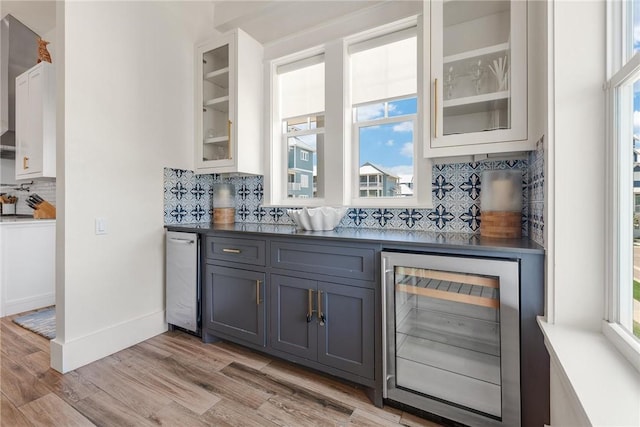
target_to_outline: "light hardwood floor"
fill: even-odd
[[[49,368],[49,341],[13,323],[11,316],[0,319],[0,399],[0,425],[13,427],[28,426],[177,426],[181,427],[214,426],[438,426],[431,422],[387,406],[383,410],[373,406],[361,390],[283,361],[268,357],[229,343],[203,344],[196,338],[180,332],[168,332],[64,375]]]

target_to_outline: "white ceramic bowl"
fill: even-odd
[[[307,207],[300,209],[289,209],[286,211],[300,229],[315,231],[328,230],[333,230],[338,224],[349,208],[344,207],[328,207],[306,208]]]

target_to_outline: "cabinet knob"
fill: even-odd
[[[25,170],[29,168],[29,164],[28,166],[29,161],[29,157],[25,156],[23,158],[23,169]]]

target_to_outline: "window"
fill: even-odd
[[[286,159],[279,159],[280,169],[272,171],[279,175],[285,173],[299,177],[296,183],[289,180],[286,189],[280,187],[278,193],[284,193],[288,199],[298,198],[303,199],[315,198],[322,193],[323,183],[322,175],[316,177],[317,187],[315,191],[309,186],[308,177],[318,173],[322,174],[322,155],[324,148],[324,118],[323,114],[324,106],[324,55],[316,55],[311,57],[281,65],[277,67],[277,80],[279,107],[278,116],[281,122],[281,136],[286,152]]]
[[[609,46],[610,69],[612,74],[608,83],[608,132],[610,144],[609,176],[612,189],[609,193],[611,210],[610,238],[612,258],[610,268],[611,273],[607,312],[608,327],[604,331],[624,354],[635,352],[635,360],[640,348],[640,80],[640,6],[640,1],[612,3],[614,15],[608,17],[610,25],[617,15],[624,25],[611,26],[621,34],[613,34]],[[640,365],[636,359],[636,365],[640,370]]]
[[[417,122],[417,62],[418,58],[416,26],[358,42],[349,46],[351,78],[353,164],[352,169],[357,176],[353,178],[353,182],[361,184],[354,194],[359,194],[359,198],[404,198],[413,196],[411,189],[400,186],[400,181],[411,181],[415,172],[414,130]],[[365,175],[370,177],[363,187],[360,178]],[[359,199],[355,204],[367,203]]]
[[[421,21],[415,16],[392,23],[384,23],[384,16],[377,16],[380,26],[344,38],[324,39],[324,43],[311,49],[290,52],[285,41],[270,47],[270,51],[279,53],[288,52],[286,56],[273,56],[267,63],[270,103],[269,161],[265,175],[265,206],[306,206],[333,205],[391,207],[431,207],[431,163],[423,157],[421,130],[421,97],[418,90],[423,78],[422,66]],[[295,183],[287,182],[285,175],[295,173]],[[298,37],[296,46],[305,45]],[[323,36],[332,37],[328,31]]]

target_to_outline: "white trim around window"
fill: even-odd
[[[633,296],[630,288],[633,281],[634,258],[633,253],[633,222],[634,206],[633,183],[633,141],[634,137],[633,100],[633,83],[640,80],[640,53],[629,58],[631,51],[628,44],[632,42],[629,16],[630,8],[622,2],[608,2],[608,32],[609,42],[607,52],[608,71],[612,73],[606,85],[607,181],[607,240],[609,257],[606,266],[606,278],[605,319],[602,324],[603,333],[618,350],[640,371],[640,340],[633,335]],[[619,63],[621,58],[629,59],[623,64]],[[626,24],[618,25],[621,21]]]

